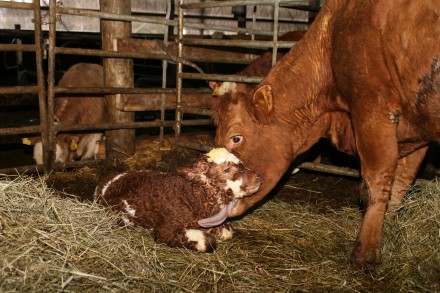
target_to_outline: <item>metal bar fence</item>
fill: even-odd
[[[211,123],[210,119],[183,120],[183,114],[188,113],[200,115],[210,115],[209,109],[182,108],[182,79],[218,80],[257,83],[262,79],[258,77],[246,77],[235,75],[183,73],[183,69],[186,60],[199,61],[213,61],[231,63],[248,63],[252,60],[225,58],[213,60],[204,56],[183,56],[183,45],[251,48],[256,49],[271,48],[276,53],[278,48],[290,48],[295,42],[278,42],[277,38],[278,24],[274,24],[274,31],[268,31],[219,25],[213,25],[184,21],[184,10],[201,8],[222,7],[237,5],[275,5],[274,19],[278,22],[278,7],[290,3],[307,4],[309,1],[289,0],[265,0],[211,1],[196,3],[183,3],[183,0],[179,0],[178,15],[178,20],[172,19],[171,0],[167,0],[167,7],[166,20],[155,17],[137,16],[106,13],[100,11],[65,7],[60,6],[57,0],[49,0],[49,34],[47,47],[43,44],[40,0],[36,0],[31,3],[6,2],[0,1],[0,8],[8,8],[34,10],[35,44],[30,45],[18,44],[0,44],[0,51],[10,51],[35,52],[38,86],[30,86],[26,87],[18,86],[0,88],[0,94],[12,93],[16,94],[27,93],[38,93],[40,125],[0,129],[0,135],[32,133],[41,133],[43,141],[44,155],[44,165],[36,167],[47,171],[58,168],[60,164],[53,163],[56,134],[61,131],[97,130],[146,127],[160,127],[161,138],[163,134],[163,127],[174,127],[177,138],[180,134],[182,125],[205,125]],[[137,52],[114,52],[102,50],[56,47],[56,30],[57,16],[63,14],[93,17],[110,20],[120,20],[150,23],[178,28],[177,60],[167,54],[153,54]],[[176,109],[175,121],[164,121],[164,97],[161,112],[161,121],[121,123],[114,124],[104,123],[93,125],[83,125],[63,126],[55,125],[53,117],[54,111],[54,99],[57,94],[64,93],[76,94],[87,93],[107,94],[112,93],[129,94],[148,93],[152,92],[166,94],[171,92],[176,93]],[[85,88],[77,89],[56,87],[55,82],[55,58],[56,54],[124,58],[154,59],[162,61],[163,68],[162,79],[162,87],[155,89],[130,88],[126,89],[112,88]],[[190,39],[184,38],[183,26],[190,28],[203,30],[210,29],[251,35],[272,36],[273,41],[255,41]],[[177,62],[177,85],[175,89],[167,89],[166,71],[168,62]],[[48,73],[45,77],[42,62],[46,49],[48,58]],[[62,164],[62,167],[78,165],[77,162]],[[164,43],[169,42],[169,36],[164,34]],[[47,91],[45,84],[47,77]]]

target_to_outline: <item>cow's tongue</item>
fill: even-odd
[[[202,227],[207,228],[219,225],[223,223],[226,219],[229,213],[234,207],[237,201],[238,200],[233,200],[226,206],[221,209],[220,212],[213,216],[198,221],[198,224]]]

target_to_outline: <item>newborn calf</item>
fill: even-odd
[[[226,219],[230,210],[235,206],[237,200],[257,192],[261,184],[260,178],[255,172],[248,169],[232,154],[225,149],[215,149],[204,155],[191,166],[178,168],[176,173],[164,173],[147,170],[123,173],[111,176],[98,185],[95,191],[95,197],[99,202],[124,212],[123,220],[126,224],[131,223],[148,229],[152,228],[155,242],[164,243],[172,247],[184,247],[202,252],[212,252],[216,247],[216,239],[210,235],[214,227],[223,239],[231,238],[226,235],[229,230],[223,223]]]

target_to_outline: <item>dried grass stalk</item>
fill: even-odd
[[[202,254],[182,249],[174,249],[154,243],[149,232],[139,228],[118,226],[118,215],[93,203],[84,203],[72,198],[61,197],[53,190],[47,187],[43,177],[34,179],[24,176],[0,178],[0,291],[49,292],[61,291],[72,292],[124,292],[135,291],[158,292],[244,292],[335,291],[339,292],[392,291],[418,292],[423,291],[439,292],[440,269],[440,226],[440,184],[435,182],[425,187],[422,191],[410,195],[398,212],[386,221],[383,263],[373,275],[351,271],[347,261],[361,218],[360,212],[355,208],[346,208],[322,213],[310,205],[271,200],[245,217],[234,222],[237,232],[233,240],[220,243],[218,251],[211,254]]]

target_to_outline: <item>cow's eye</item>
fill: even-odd
[[[237,144],[241,142],[242,138],[242,136],[238,135],[237,136],[233,136],[231,139],[234,144]]]
[[[229,173],[230,172],[230,168],[228,168],[230,167],[226,168],[222,171],[225,173]]]

